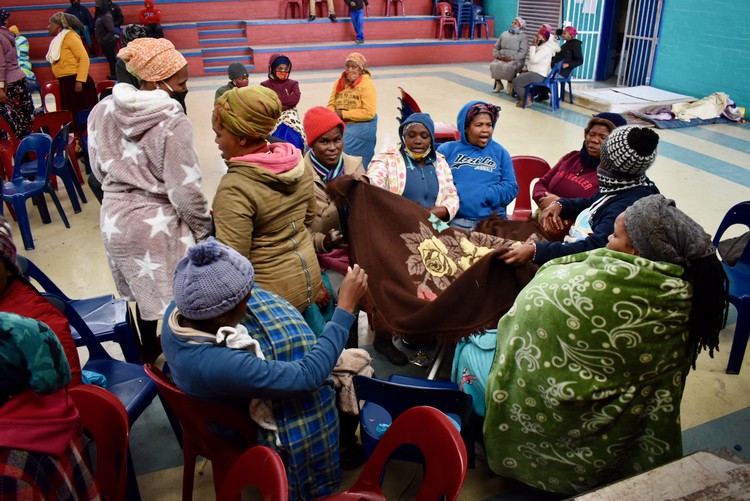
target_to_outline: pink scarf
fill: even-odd
[[[230,161],[249,163],[259,166],[277,175],[289,171],[295,167],[300,163],[302,157],[300,151],[290,143],[280,142],[269,144],[269,151],[261,153],[251,153],[246,155],[231,158]]]

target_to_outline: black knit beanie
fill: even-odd
[[[640,126],[625,126],[616,128],[606,139],[602,146],[600,155],[602,167],[614,177],[631,178],[636,178],[644,174],[647,169],[655,162],[659,137],[652,129]]]

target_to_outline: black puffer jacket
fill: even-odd
[[[569,66],[561,70],[560,75],[561,77],[566,78],[572,73],[573,69],[583,64],[582,43],[579,39],[572,39],[565,42],[562,46],[560,51],[552,58],[551,63],[552,66],[561,61],[568,64]]]

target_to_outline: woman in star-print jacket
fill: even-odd
[[[141,90],[127,84],[116,84],[111,96],[104,99],[92,110],[89,120],[89,151],[93,173],[101,183],[104,194],[100,217],[100,227],[114,280],[121,297],[135,301],[144,361],[152,361],[162,351],[156,336],[156,325],[172,298],[172,277],[174,269],[189,247],[208,237],[211,231],[211,221],[207,202],[200,189],[201,173],[193,143],[192,125],[180,104],[187,90],[188,69],[186,61],[168,40],[144,38],[132,41],[120,53],[120,57],[127,61],[128,69],[141,78]]]

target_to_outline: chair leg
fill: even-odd
[[[77,192],[73,182],[72,173],[66,175],[61,175],[62,180],[74,211],[74,213],[81,213],[81,207],[78,199]]]
[[[728,374],[739,374],[741,369],[742,363],[750,334],[750,316],[746,313],[750,307],[747,301],[740,301],[737,305],[737,320],[726,372]]]
[[[73,185],[79,197],[83,203],[87,203],[87,200],[83,191],[82,187],[82,183],[85,182],[76,175],[74,171],[77,170],[79,175],[81,170],[74,166],[71,161],[67,166],[70,173],[73,181]]]
[[[129,445],[128,447],[128,456],[126,491],[126,499],[129,501],[141,501],[139,489],[132,459],[132,456]]]
[[[183,454],[184,464],[183,468],[182,499],[184,501],[192,501],[193,497],[193,489],[195,470],[195,463],[197,458],[197,454],[192,449],[189,443],[183,442]]]
[[[35,249],[27,212],[26,213],[25,199],[17,198],[12,198],[12,205],[17,217],[17,221],[24,245],[25,250],[31,250]]]
[[[66,227],[66,228],[70,228],[70,225],[57,196],[53,189],[48,189],[48,193],[49,193],[58,211],[58,212]]]

